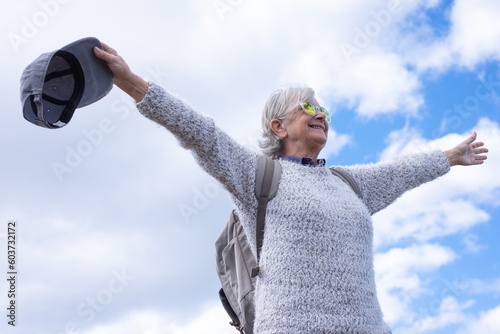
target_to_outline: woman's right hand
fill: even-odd
[[[118,55],[117,51],[106,44],[102,43],[104,49],[94,48],[94,53],[97,57],[106,61],[113,74],[114,80],[114,84],[117,86],[133,98],[136,102],[140,102],[145,95],[150,85],[143,79],[132,72],[127,64],[122,57]]]

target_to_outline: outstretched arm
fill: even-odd
[[[453,148],[444,152],[449,161],[450,166],[459,165],[463,165],[465,166],[482,164],[488,158],[484,153],[488,153],[488,149],[484,147],[484,142],[475,142],[478,133],[474,132],[471,136]]]
[[[122,57],[118,55],[117,51],[110,47],[106,44],[102,43],[104,49],[94,48],[94,52],[97,57],[106,61],[114,77],[114,84],[117,86],[133,98],[136,102],[140,102],[146,94],[149,86],[148,82],[147,82],[137,75],[132,72],[127,64]]]
[[[175,136],[183,147],[190,150],[201,167],[224,185],[235,198],[246,205],[250,203],[256,205],[257,201],[254,194],[255,182],[255,175],[258,157],[256,153],[240,145],[216,125],[212,118],[197,111],[185,101],[160,87],[153,82],[149,83],[133,73],[127,64],[117,52],[106,44],[102,43],[104,49],[94,48],[96,56],[106,61],[114,76],[114,83],[136,101],[139,112],[148,118],[163,126]]]

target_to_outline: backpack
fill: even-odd
[[[230,325],[234,326],[242,334],[253,334],[254,313],[254,292],[256,277],[259,271],[258,265],[262,245],[267,204],[275,195],[278,189],[281,172],[281,165],[278,161],[261,155],[257,168],[255,194],[258,201],[256,232],[256,240],[257,260],[253,255],[248,241],[235,209],[231,213],[229,219],[215,244],[216,248],[216,268],[222,287],[218,293],[223,306],[231,319]],[[355,180],[345,171],[330,166],[331,172],[349,185],[361,199],[361,191]]]

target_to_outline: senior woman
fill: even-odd
[[[376,291],[373,266],[371,215],[384,208],[406,191],[447,173],[452,165],[472,165],[484,163],[486,150],[481,142],[475,142],[476,133],[451,150],[405,156],[383,163],[343,167],[359,184],[363,198],[358,197],[347,184],[333,175],[318,156],[326,143],[330,118],[329,113],[318,105],[311,88],[299,86],[288,86],[272,94],[265,106],[263,115],[264,153],[281,160],[282,174],[278,192],[267,208],[265,231],[255,295],[255,333],[392,333],[384,322]],[[170,130],[185,148],[191,150],[201,167],[220,182],[229,192],[237,208],[243,227],[255,254],[255,232],[257,201],[254,195],[254,184],[259,154],[241,146],[214,125],[213,120],[196,112],[192,107],[153,83],[148,83],[133,73],[115,50],[103,43],[103,50],[95,48],[95,54],[107,62],[114,75],[114,83],[136,100],[139,112]]]

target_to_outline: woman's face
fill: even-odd
[[[301,146],[305,145],[308,149],[315,150],[321,150],[326,144],[329,126],[326,120],[326,116],[321,112],[317,112],[316,115],[310,115],[304,112],[300,106],[296,106],[298,107],[291,111],[284,121],[284,125],[287,131],[288,145],[297,145]],[[319,109],[319,104],[315,98],[307,99],[306,101],[311,103]]]

